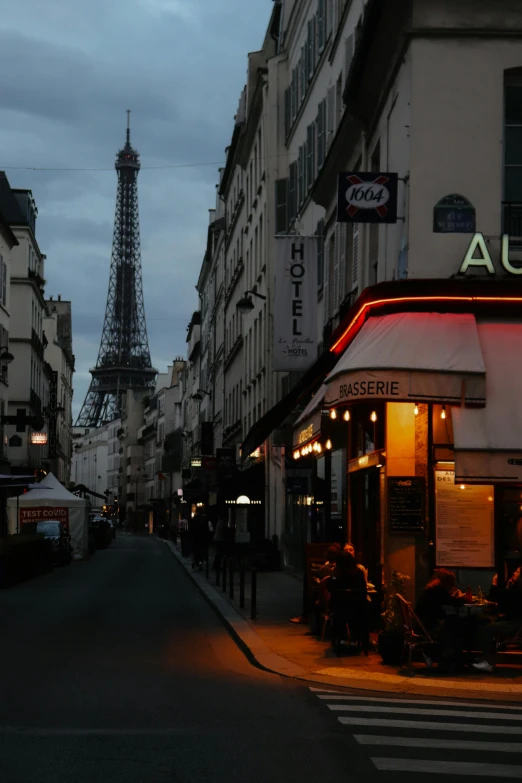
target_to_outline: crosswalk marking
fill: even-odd
[[[398,714],[419,715],[427,716],[432,715],[450,717],[482,718],[484,717],[475,711],[452,710],[438,709],[418,709],[411,706],[395,707],[389,707],[383,708],[378,706],[358,705],[355,708],[358,713],[381,713],[384,711],[391,714]],[[486,717],[490,720],[522,721],[522,715],[518,715],[499,713],[489,713]],[[342,704],[329,704],[328,707],[331,711],[354,711],[354,706]],[[409,706],[413,703],[409,701]]]
[[[522,727],[516,726],[493,725],[477,724],[463,724],[448,722],[420,721],[416,720],[370,719],[357,717],[339,717],[339,722],[345,725],[364,726],[406,728],[413,730],[425,729],[435,731],[439,731],[479,733],[518,734],[522,734]]]
[[[380,745],[401,746],[417,748],[465,750],[500,753],[518,753],[522,754],[522,743],[487,742],[464,740],[437,739],[420,737],[412,738],[413,737],[390,736],[363,734],[355,734],[354,739],[361,745]]]
[[[337,691],[317,692],[317,697],[321,700],[328,700],[334,698],[340,701],[350,701],[380,703],[384,703],[405,704],[405,698],[387,698],[363,696],[355,696],[342,694]],[[499,708],[498,703],[492,704],[478,704],[470,702],[441,700],[411,699],[406,703],[413,705],[451,706],[462,707],[471,707],[482,710],[494,710]],[[522,711],[522,706],[506,705],[502,704],[502,710]],[[314,691],[317,689],[310,689]]]
[[[462,700],[446,700],[371,696],[358,696],[341,692],[310,688],[312,692],[330,712],[337,715],[337,722],[353,732],[352,737],[361,750],[368,748],[369,760],[378,772],[409,774],[406,780],[411,780],[411,774],[433,774],[473,778],[522,779],[522,707],[498,702],[485,704]],[[473,740],[473,735],[487,735],[482,742],[480,736]]]
[[[393,771],[442,774],[510,778],[522,779],[522,765],[506,765],[470,762],[452,762],[437,760],[428,760],[385,758],[371,758],[378,771]]]

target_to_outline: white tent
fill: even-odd
[[[65,488],[52,473],[49,473],[42,482],[33,489],[17,498],[13,497],[8,499],[7,504],[9,534],[17,534],[26,522],[36,522],[49,519],[61,521],[70,532],[74,559],[82,559],[88,555],[88,520],[87,501],[74,495]]]

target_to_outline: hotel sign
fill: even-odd
[[[286,236],[288,237],[276,237],[276,244],[274,294],[274,359],[273,370],[278,371],[299,371],[308,369],[315,362],[317,351],[317,237]]]
[[[496,274],[495,266],[485,238],[482,233],[475,233],[467,250],[459,269],[459,274],[465,275],[471,269],[472,272],[478,269],[482,269],[492,276]],[[510,274],[515,275],[522,275],[522,266],[514,266],[510,260],[510,239],[509,235],[505,234],[501,236],[501,244],[500,263],[504,270]]]

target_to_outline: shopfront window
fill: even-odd
[[[349,453],[350,459],[354,459],[384,448],[385,434],[384,419],[385,409],[383,404],[377,405],[373,405],[361,404],[351,410],[351,433],[349,449]]]

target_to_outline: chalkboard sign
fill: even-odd
[[[389,531],[395,533],[416,533],[424,531],[425,478],[421,477],[390,477],[388,481],[388,517]]]

